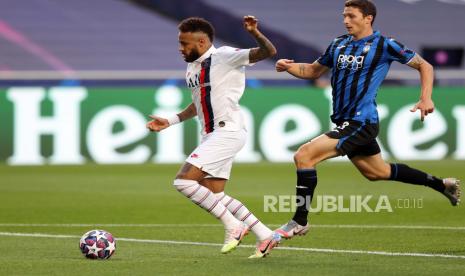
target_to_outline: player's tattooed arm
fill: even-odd
[[[299,65],[299,75],[304,76],[305,76],[305,66],[306,68],[305,64],[301,63]]]
[[[432,100],[432,95],[434,76],[434,70],[432,66],[419,55],[415,53],[415,56],[406,64],[415,69],[420,73],[421,89],[420,99],[411,110],[411,112],[416,112],[418,109],[420,112],[420,118],[422,122],[428,114],[434,112],[434,103]]]
[[[249,63],[255,63],[270,57],[276,55],[277,51],[274,45],[257,29],[258,21],[254,16],[248,16],[244,16],[244,28],[253,36],[257,43],[259,47],[251,49],[249,53]]]
[[[306,63],[294,63],[294,60],[281,59],[276,62],[275,68],[277,72],[281,72],[285,71],[294,76],[298,78],[305,79],[317,79],[327,72],[329,68],[320,64],[320,63],[316,61],[312,64]]]
[[[413,58],[407,63],[407,65],[415,69],[419,70],[422,65],[425,64],[426,61],[419,55],[417,54],[415,54]]]
[[[262,34],[258,32],[254,37],[257,42],[259,46],[258,48],[252,48],[249,53],[249,62],[251,63],[255,63],[270,57],[276,55],[277,52],[273,44]]]
[[[197,114],[197,112],[194,103],[191,103],[191,104],[184,109],[184,110],[177,114],[181,122],[184,121],[185,121],[196,116]]]

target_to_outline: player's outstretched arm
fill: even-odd
[[[251,49],[249,55],[249,63],[255,63],[270,57],[276,55],[277,51],[275,47],[258,29],[258,20],[253,16],[249,15],[244,17],[244,28],[253,36],[257,43],[259,47]]]
[[[283,72],[285,71],[298,78],[305,79],[317,79],[327,72],[330,69],[316,61],[311,64],[305,63],[294,63],[294,60],[285,59],[281,59],[276,62],[275,67],[277,72]]]
[[[423,121],[426,116],[434,111],[434,103],[432,100],[432,93],[434,77],[434,71],[433,66],[426,61],[419,55],[415,53],[415,56],[406,64],[413,68],[418,70],[420,74],[421,86],[421,92],[420,99],[414,107],[409,111],[414,112],[420,109],[421,115],[421,121]]]
[[[147,123],[146,126],[150,131],[154,131],[159,132],[164,129],[165,129],[170,126],[176,124],[194,117],[197,115],[196,109],[194,104],[192,102],[190,105],[186,107],[183,111],[177,114],[176,114],[169,118],[165,118],[154,115],[149,115],[149,117],[153,119]]]
[[[177,114],[181,122],[185,121],[194,117],[197,116],[197,112],[194,103],[191,103],[190,105],[186,107],[183,111],[178,114]]]

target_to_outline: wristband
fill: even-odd
[[[177,114],[173,114],[175,115],[172,115],[168,117],[167,118],[168,121],[170,126],[173,125],[180,123],[181,121],[178,115]]]

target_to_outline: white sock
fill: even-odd
[[[269,238],[272,234],[272,230],[266,226],[258,219],[239,201],[227,195],[223,192],[217,193],[215,195],[231,213],[233,215],[239,220],[243,221],[256,236],[258,240],[263,240]]]
[[[231,229],[235,227],[240,223],[228,210],[222,203],[207,187],[201,186],[198,182],[193,180],[175,179],[173,184],[176,189],[191,200],[191,201],[200,206],[208,212],[217,218],[222,221],[226,229]]]

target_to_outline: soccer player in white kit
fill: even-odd
[[[251,34],[258,44],[258,48],[246,49],[238,49],[226,46],[217,48],[212,44],[214,36],[214,29],[210,23],[202,18],[191,17],[184,20],[179,24],[179,50],[187,64],[186,81],[192,93],[192,103],[179,113],[167,118],[163,118],[152,115],[153,120],[147,123],[147,128],[152,131],[160,131],[172,125],[197,116],[202,127],[202,140],[200,145],[193,151],[177,174],[173,184],[177,190],[217,218],[225,225],[225,240],[221,252],[228,253],[237,247],[249,230],[257,236],[257,247],[255,253],[248,258],[260,258],[266,256],[280,241],[281,237],[262,223],[239,201],[224,193],[225,184],[229,178],[234,157],[244,145],[246,140],[246,131],[243,117],[240,110],[239,101],[245,89],[245,66],[252,64],[277,54],[274,45],[257,29],[257,19],[253,16],[245,16],[243,24],[245,29]]]

